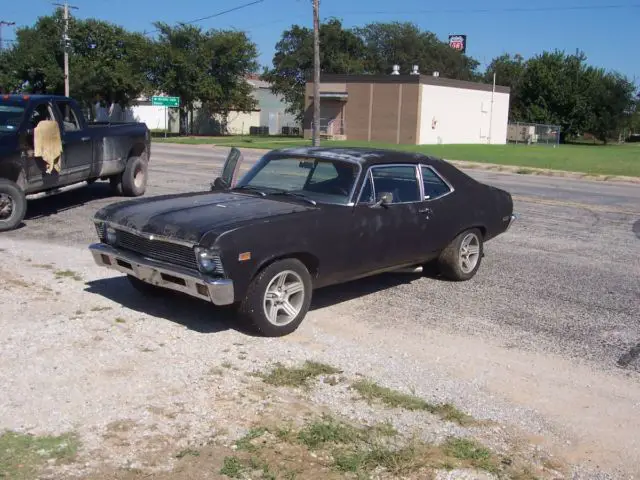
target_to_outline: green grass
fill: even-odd
[[[328,375],[340,373],[340,370],[326,364],[310,361],[306,361],[302,367],[288,367],[278,364],[267,374],[259,374],[265,383],[276,386],[303,387],[308,387],[311,380],[321,375]]]
[[[80,443],[72,433],[59,436],[34,436],[11,432],[6,432],[0,436],[0,478],[8,478],[17,480],[37,478],[40,470],[51,458],[59,462],[73,461]]]
[[[374,382],[367,380],[360,380],[352,384],[352,388],[358,392],[367,402],[372,403],[378,401],[392,408],[399,408],[409,410],[423,410],[437,415],[444,420],[457,423],[461,425],[468,425],[473,424],[473,418],[458,409],[453,405],[448,403],[442,404],[432,404],[419,397],[413,395],[407,394],[385,387],[381,386]]]
[[[451,160],[458,160],[512,166],[570,171],[594,175],[614,175],[640,177],[640,144],[611,145],[565,144],[556,147],[541,145],[424,145],[403,145],[347,141],[322,141],[321,146],[340,147],[369,146],[424,153]],[[159,142],[189,144],[213,144],[229,147],[234,146],[244,148],[271,149],[310,145],[310,141],[295,137],[264,137],[230,136],[228,137],[181,137],[153,140]],[[533,173],[525,169],[522,173]]]
[[[77,281],[82,281],[82,277],[77,273],[71,270],[59,270],[54,272],[57,279],[70,278],[71,278]]]

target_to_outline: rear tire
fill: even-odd
[[[14,182],[10,180],[0,178],[0,232],[9,231],[15,229],[23,220],[26,214],[27,202],[24,191]]]
[[[239,305],[238,314],[252,326],[260,334],[267,337],[278,337],[288,335],[297,329],[307,314],[312,299],[312,281],[309,272],[303,263],[293,258],[281,259],[265,267],[252,281],[243,300]]]
[[[442,275],[449,280],[458,281],[465,281],[474,277],[480,266],[484,252],[483,247],[483,240],[481,232],[478,229],[474,228],[462,232],[443,250],[437,260],[438,267]]]
[[[110,183],[113,190],[117,195],[122,195],[130,197],[135,197],[143,195],[146,189],[148,174],[148,162],[141,156],[129,157],[124,171],[120,174],[110,177]]]

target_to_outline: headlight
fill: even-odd
[[[109,226],[106,227],[105,235],[105,239],[106,243],[113,245],[116,243],[117,239],[116,231],[113,227]]]
[[[198,267],[201,272],[211,274],[215,273],[216,274],[224,275],[224,269],[223,271],[221,260],[218,253],[209,250],[205,248],[200,247],[196,247],[195,251]]]

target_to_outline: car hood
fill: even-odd
[[[222,231],[234,228],[246,222],[305,211],[314,208],[295,203],[237,193],[214,192],[203,192],[205,193],[168,195],[122,202],[104,207],[95,214],[95,219],[107,221],[147,234],[153,234],[196,243],[207,233],[213,230]]]

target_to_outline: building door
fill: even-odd
[[[278,116],[276,112],[269,112],[269,117],[268,121],[269,133],[271,135],[276,135],[279,133],[278,130]]]

